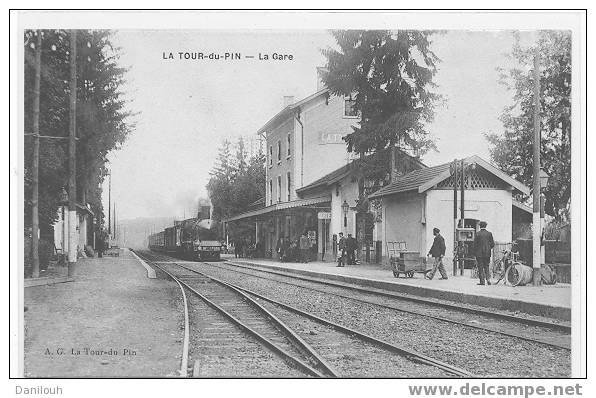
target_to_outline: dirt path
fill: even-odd
[[[28,309],[24,316],[25,328],[24,358],[25,362],[25,377],[153,377],[178,376],[182,346],[183,320],[181,311],[182,305],[179,289],[175,283],[161,279],[147,279],[145,268],[128,252],[122,252],[120,257],[91,258],[78,261],[74,282],[45,286],[25,288],[25,305]]]

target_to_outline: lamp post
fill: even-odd
[[[344,218],[344,229],[347,233],[347,216],[349,208],[349,205],[346,200],[344,200],[341,206]]]

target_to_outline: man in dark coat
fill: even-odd
[[[281,261],[284,262],[289,260],[290,254],[289,252],[291,243],[289,237],[285,237],[283,240],[281,247]]]
[[[357,243],[356,239],[351,235],[353,234],[348,234],[346,241],[347,257],[348,265],[355,265],[355,254],[357,247]]]
[[[339,240],[338,245],[340,256],[339,254],[337,267],[341,267],[345,266],[346,258],[346,240],[342,232],[340,232],[339,235]]]
[[[444,266],[442,260],[445,254],[446,249],[444,239],[440,234],[440,231],[436,226],[433,230],[434,239],[433,244],[431,248],[428,253],[428,255],[434,258],[433,268],[430,272],[425,275],[428,279],[432,280],[438,268],[441,275],[440,279],[444,280],[448,279],[446,271]]]
[[[234,248],[235,258],[237,258],[242,257],[243,243],[243,241],[239,238],[235,240],[234,244]]]
[[[300,258],[300,259],[302,263],[308,263],[309,259],[310,241],[307,235],[307,231],[306,231],[300,236],[299,240]]]
[[[492,250],[494,247],[494,241],[492,233],[486,230],[487,224],[485,221],[480,221],[480,230],[476,235],[474,241],[474,247],[476,259],[478,267],[478,272],[480,281],[477,285],[485,285],[485,280],[488,285],[491,285],[490,279],[489,266]]]
[[[103,257],[103,253],[105,249],[104,246],[104,232],[103,230],[98,232],[98,235],[96,239],[96,248],[98,255],[99,258]]]

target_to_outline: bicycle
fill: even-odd
[[[495,285],[499,283],[501,280],[505,279],[505,284],[507,280],[506,276],[508,269],[514,264],[519,263],[519,253],[508,250],[503,250],[502,253],[503,255],[499,261],[494,265],[492,269],[492,273],[493,279],[496,279]]]

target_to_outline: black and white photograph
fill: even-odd
[[[12,108],[17,108],[11,121],[11,239],[17,242],[10,254],[11,327],[10,376],[24,382],[11,393],[60,395],[53,383],[22,384],[28,379],[112,378],[285,379],[338,378],[419,380],[399,394],[424,396],[475,395],[513,395],[510,385],[532,385],[533,379],[549,379],[543,395],[583,395],[574,378],[586,378],[586,326],[585,167],[586,11],[295,11],[282,13],[274,11],[30,11],[11,11]],[[452,379],[483,381],[481,393],[458,391],[429,390],[430,386],[451,385]],[[519,379],[504,385],[498,379]]]

